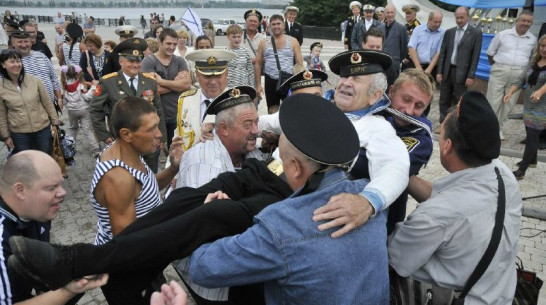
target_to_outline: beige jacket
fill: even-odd
[[[46,128],[49,124],[58,125],[58,118],[53,104],[48,95],[45,88],[39,79],[32,75],[26,74],[21,85],[21,93],[17,88],[12,81],[5,79],[0,79],[0,137],[3,139],[9,137],[11,132],[22,133],[27,133],[36,132]]]

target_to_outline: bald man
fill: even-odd
[[[108,276],[103,276],[96,280],[82,278],[71,282],[62,288],[35,296],[31,294],[34,287],[15,273],[7,270],[7,258],[13,253],[8,241],[11,236],[19,235],[43,241],[49,241],[51,228],[50,221],[57,217],[60,204],[63,200],[66,192],[62,186],[63,176],[57,163],[48,155],[42,152],[33,150],[28,150],[16,154],[7,160],[0,175],[0,230],[2,234],[2,241],[0,245],[4,259],[0,260],[0,286],[9,292],[0,294],[0,304],[27,304],[26,300],[35,304],[56,305],[64,304],[78,294],[88,290],[105,284]]]

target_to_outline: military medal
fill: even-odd
[[[94,95],[97,96],[99,96],[102,92],[100,85],[97,85],[96,88]]]
[[[148,102],[152,102],[153,98],[154,98],[154,94],[153,90],[145,90],[142,95],[142,97],[148,101]]]

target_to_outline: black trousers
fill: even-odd
[[[457,104],[461,96],[465,93],[467,89],[464,82],[460,83],[456,82],[456,67],[451,65],[449,71],[447,75],[443,75],[443,79],[441,85],[440,95],[439,102],[439,107],[440,111],[439,122],[442,123],[447,115],[449,108]]]
[[[139,218],[106,244],[98,246],[87,244],[79,244],[74,247],[75,259],[74,278],[92,274],[110,273],[108,289],[115,292],[106,297],[110,305],[125,304],[150,304],[142,295],[152,279],[174,260],[186,257],[201,245],[223,237],[242,233],[253,224],[253,217],[269,204],[283,200],[292,193],[288,184],[268,170],[263,163],[254,159],[248,159],[240,171],[233,173],[224,173],[198,189],[182,188],[174,190],[164,203],[143,217]],[[229,196],[231,200],[217,200],[203,205],[206,194],[221,190]],[[245,300],[245,295],[233,297]],[[243,293],[245,289],[233,289]],[[256,300],[251,304],[260,304]]]
[[[270,75],[264,74],[265,82],[264,86],[264,90],[266,98],[267,106],[269,108],[273,106],[277,106],[280,105],[281,100],[284,98],[278,94],[276,90],[276,86],[278,81],[278,79],[274,79],[269,76]]]
[[[523,155],[523,160],[522,158],[520,169],[526,171],[531,163],[536,163],[538,150],[540,133],[543,131],[541,130],[533,129],[525,126],[526,132],[526,140],[525,147]]]

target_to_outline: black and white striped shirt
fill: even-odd
[[[97,214],[98,219],[97,226],[97,234],[95,240],[95,245],[100,245],[105,243],[112,239],[113,235],[109,216],[108,209],[100,204],[96,199],[94,195],[94,191],[101,178],[109,171],[116,167],[121,167],[127,170],[142,186],[141,191],[135,203],[136,217],[138,218],[146,214],[162,203],[156,178],[151,169],[147,166],[142,158],[139,159],[145,166],[147,172],[145,173],[129,166],[119,159],[115,159],[102,162],[98,157],[91,185],[90,196],[91,202]]]
[[[33,75],[39,78],[42,82],[52,102],[55,100],[54,90],[61,90],[61,86],[59,80],[51,62],[43,53],[35,51],[31,51],[30,55],[22,58],[22,61],[25,72],[26,73]]]

